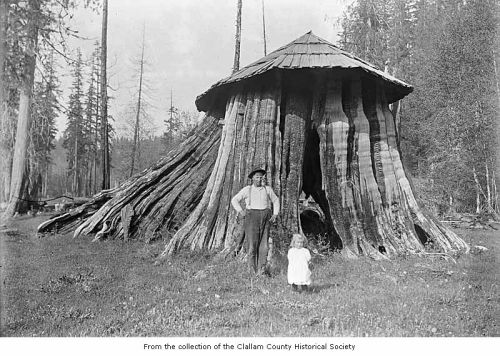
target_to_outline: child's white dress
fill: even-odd
[[[311,285],[311,272],[309,268],[309,262],[311,259],[310,251],[306,248],[290,248],[288,252],[288,271],[287,275],[289,284],[304,285]]]

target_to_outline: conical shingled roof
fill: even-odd
[[[350,69],[359,68],[372,75],[381,79],[386,83],[388,100],[392,102],[399,100],[413,91],[412,86],[380,70],[373,65],[341,49],[327,41],[316,36],[310,31],[299,38],[234,73],[230,76],[218,82],[205,92],[197,97],[196,104],[200,111],[206,111],[208,107],[209,98],[214,95],[218,88],[225,87],[229,85],[270,71],[274,69],[291,70],[311,68],[341,68]]]

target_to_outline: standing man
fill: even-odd
[[[266,170],[259,168],[250,172],[248,176],[252,181],[251,185],[245,187],[232,198],[231,203],[239,216],[244,217],[244,229],[246,238],[248,242],[248,258],[250,270],[256,273],[263,274],[267,273],[266,268],[268,249],[268,241],[270,224],[276,221],[280,208],[279,199],[274,192],[271,187],[264,185]],[[243,199],[245,203],[245,209],[239,204]]]

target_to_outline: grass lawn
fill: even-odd
[[[246,270],[245,264],[239,259],[219,260],[214,254],[183,252],[155,266],[155,257],[163,248],[163,244],[145,245],[141,243],[116,241],[90,242],[90,237],[73,240],[71,235],[57,235],[38,238],[34,232],[37,225],[47,217],[21,217],[8,224],[8,228],[18,230],[0,234],[2,336],[241,336],[245,337],[266,336],[421,336],[500,336],[499,310],[500,232],[493,230],[456,230],[472,246],[481,245],[489,250],[473,248],[471,254],[447,261],[439,257],[420,257],[410,256],[391,261],[375,261],[368,259],[347,260],[336,254],[323,258],[317,255],[313,272],[314,292],[298,294],[288,289],[285,272],[271,277],[252,277]]]

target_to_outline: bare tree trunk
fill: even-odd
[[[136,152],[138,149],[138,145],[140,125],[140,116],[142,93],[143,74],[144,64],[144,58],[145,40],[144,36],[146,36],[143,29],[143,39],[141,55],[140,66],[139,88],[138,95],[137,107],[136,118],[134,129],[134,134],[132,150],[131,156],[131,163],[129,177],[133,175],[134,171],[134,167]]]
[[[490,181],[488,165],[486,162],[485,166],[486,178],[486,182],[487,195],[486,197],[487,205],[491,211],[492,209],[493,211],[492,206],[491,192],[490,185],[491,181]]]
[[[237,14],[236,25],[235,46],[235,52],[233,69],[233,73],[239,70],[240,60],[240,54],[241,32],[241,20],[242,4],[242,0],[237,0]]]
[[[103,4],[101,50],[101,123],[102,141],[103,145],[102,150],[102,175],[103,173],[101,189],[110,189],[110,159],[109,136],[108,114],[107,101],[107,34],[108,8],[108,0],[104,0]]]
[[[85,192],[85,196],[87,197],[92,195],[92,178],[93,174],[92,157],[93,156],[89,155],[89,159],[87,163],[87,172],[86,177]]]
[[[494,70],[495,76],[496,91],[497,93],[498,104],[500,107],[500,88],[498,71],[497,66],[496,55],[494,51],[493,53]]]
[[[268,55],[267,54],[267,47],[266,32],[265,15],[265,11],[264,0],[262,0],[262,14],[263,32],[263,38],[264,52],[264,56]]]
[[[498,56],[497,51],[494,50],[496,47],[498,51],[499,36],[496,36],[496,45],[492,46],[493,50],[493,59],[495,78],[496,89],[498,102],[498,108],[500,108],[500,80],[498,70],[497,60]],[[495,128],[496,130],[497,144],[497,148],[496,161],[494,173],[496,172],[496,176],[500,176],[500,154],[498,153],[500,149],[500,144],[498,143],[500,135],[500,121],[497,116],[496,124],[497,123]],[[500,214],[500,209],[497,204],[495,211]],[[495,197],[496,205],[498,202],[497,196]],[[497,188],[495,184],[495,192]]]
[[[79,170],[78,143],[78,139],[79,133],[75,136],[74,151],[74,159],[73,176],[73,180],[72,189],[73,193],[75,196],[79,196],[79,183],[78,185],[79,177],[80,170]]]
[[[481,200],[480,197],[482,196],[486,204],[486,211],[489,213],[496,215],[495,209],[493,207],[491,203],[490,192],[489,183],[490,185],[489,178],[489,173],[487,165],[486,167],[486,183],[487,187],[488,195],[486,195],[479,181],[475,168],[473,168],[473,176],[476,186],[477,197],[476,202],[476,213],[480,214],[481,210],[480,204]],[[498,218],[497,216],[494,217]]]
[[[499,208],[498,197],[497,188],[496,184],[495,171],[493,171],[492,176],[492,186],[493,194],[492,192],[493,198],[493,208],[496,214],[500,213]]]
[[[476,186],[476,214],[479,214],[481,211],[481,201],[480,197],[482,192],[482,189],[477,176],[475,168],[473,166],[473,176]]]
[[[7,82],[5,74],[5,68],[7,48],[7,30],[9,3],[9,0],[0,0],[0,202],[4,202],[9,200],[10,176],[11,172],[9,159],[11,151],[8,142],[9,122],[8,107],[8,93]]]
[[[101,95],[100,88],[100,82],[101,84],[99,72],[98,70],[96,73],[96,108],[94,128],[94,143],[95,145],[93,163],[93,170],[94,174],[93,179],[93,187],[92,191],[94,195],[98,190],[98,183],[97,179],[98,169],[98,159],[99,139],[99,132],[103,133],[102,130],[99,130],[99,118],[101,113],[100,109],[101,105],[99,99]],[[102,139],[101,142],[102,145]]]
[[[31,110],[32,94],[34,82],[34,76],[36,64],[36,52],[38,36],[38,19],[40,8],[40,2],[36,0],[32,0],[27,3],[30,13],[26,26],[27,28],[27,46],[24,61],[24,68],[20,92],[19,110],[13,161],[9,204],[5,213],[6,217],[13,216],[20,208],[23,203],[24,189],[26,174],[26,159],[28,144],[28,139],[32,120],[31,115]]]
[[[49,170],[49,165],[48,164],[44,172],[45,178],[44,176],[42,192],[43,197],[47,197],[48,189]]]

